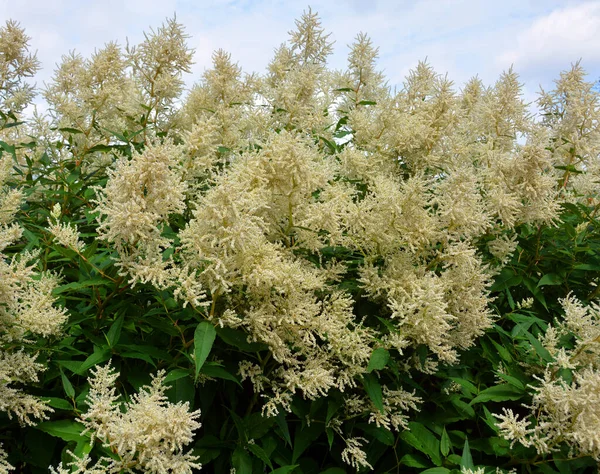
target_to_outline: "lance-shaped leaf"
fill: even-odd
[[[194,347],[195,363],[196,377],[197,377],[212,348],[216,335],[216,331],[214,327],[211,323],[204,321],[197,326],[194,336]]]

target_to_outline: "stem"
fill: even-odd
[[[121,283],[124,281],[124,277],[122,276],[115,282],[116,284],[114,290],[103,300],[99,307],[96,315],[96,319],[101,319],[103,314],[104,309],[105,309],[107,304],[113,297],[127,289],[129,285],[125,285],[124,287],[120,287]]]
[[[211,310],[210,308],[209,320],[212,320],[214,316],[216,307],[216,302],[220,294],[216,293],[212,296]]]

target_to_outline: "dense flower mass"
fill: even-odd
[[[21,385],[38,382],[38,372],[43,371],[45,367],[36,361],[37,355],[29,347],[31,338],[40,336],[46,337],[58,335],[67,317],[65,310],[55,306],[55,298],[52,294],[58,283],[54,275],[38,272],[35,263],[37,253],[23,252],[18,256],[8,257],[5,253],[6,249],[22,236],[22,228],[13,221],[24,196],[19,189],[10,184],[11,179],[12,157],[4,154],[0,159],[0,411],[8,414],[11,419],[14,415],[22,425],[34,424],[33,418],[44,419],[52,409],[37,397],[24,392]],[[0,472],[7,472],[7,463],[0,461]],[[3,453],[0,446],[0,460]]]
[[[15,184],[16,180],[13,171],[13,155],[4,152],[0,157],[0,412],[7,413],[10,419],[14,417],[23,425],[33,425],[35,419],[47,418],[52,409],[40,399],[25,392],[21,386],[38,382],[38,373],[45,369],[44,365],[36,361],[37,355],[30,347],[30,339],[38,336],[47,337],[57,335],[66,320],[66,311],[55,306],[55,297],[51,294],[57,285],[57,278],[52,274],[38,272],[35,263],[37,252],[23,252],[19,255],[11,257],[5,253],[6,249],[22,237],[23,228],[14,220],[24,197],[22,190]],[[34,55],[28,53],[29,39],[17,23],[10,21],[0,29],[0,109],[20,113],[34,96],[33,88],[22,80],[33,75],[38,68],[38,63]],[[0,472],[8,472],[11,467],[0,444]],[[2,130],[0,138],[10,139],[16,135],[9,132],[6,137]],[[4,121],[10,118],[3,114]]]
[[[82,417],[82,422],[92,434],[92,441],[97,438],[116,455],[116,458],[106,457],[89,467],[91,459],[86,455],[69,463],[77,473],[120,473],[124,471],[158,474],[168,473],[179,474],[192,474],[192,469],[201,467],[196,461],[197,457],[183,452],[183,448],[193,440],[194,431],[200,427],[198,420],[200,411],[189,412],[189,404],[170,404],[165,396],[164,373],[157,374],[149,386],[144,387],[125,404],[123,411],[114,387],[119,374],[110,366],[96,368],[90,381],[90,390],[87,396],[88,410]],[[61,465],[56,472],[63,474],[74,472]]]
[[[25,78],[34,76],[40,65],[35,55],[29,52],[29,38],[17,22],[10,20],[4,26],[0,27],[0,109],[17,113],[22,111],[31,101],[35,95],[35,91],[31,84],[26,82]]]
[[[251,416],[254,405],[284,433],[282,416],[299,411],[298,400],[315,404],[328,397],[325,425],[330,448],[335,436],[345,442],[337,457],[355,469],[375,469],[367,439],[353,425],[359,419],[391,447],[387,433],[416,431],[437,441],[435,455],[408,435],[401,439],[436,461],[450,439],[445,427],[410,422],[427,396],[414,380],[444,375],[454,383],[445,393],[464,418],[475,409],[450,393],[480,389],[464,375],[463,358],[504,315],[495,313],[490,293],[499,280],[520,285],[524,278],[503,278],[523,252],[523,234],[537,234],[536,266],[542,230],[557,225],[565,206],[585,207],[590,226],[600,203],[600,100],[578,63],[560,76],[554,91],[542,91],[537,105],[542,119],[529,113],[516,72],[508,69],[491,88],[474,78],[460,89],[426,63],[419,63],[398,91],[392,91],[376,68],[377,50],[365,34],[358,35],[350,50],[346,72],[331,72],[326,64],[333,47],[316,14],[309,11],[297,22],[288,42],[277,49],[265,75],[246,76],[222,49],[213,54],[213,65],[184,98],[182,73],[189,72],[193,55],[182,26],[173,19],[124,50],[111,42],[88,59],[74,53],[64,57],[44,92],[50,114],[21,127],[40,141],[15,148],[24,133],[3,114],[0,163],[0,253],[22,238],[22,227],[14,221],[23,202],[41,207],[44,244],[57,246],[49,258],[56,266],[71,258],[88,273],[75,280],[72,266],[63,265],[74,292],[72,338],[85,337],[94,344],[93,355],[72,354],[54,371],[86,431],[101,445],[58,467],[58,473],[190,473],[200,466],[197,456],[183,449],[195,440],[201,411],[169,401],[166,373],[161,369],[148,386],[131,377],[137,393],[122,403],[114,368],[97,365],[113,357],[131,358],[171,372],[169,382],[185,379],[205,383],[215,378],[248,381],[254,394],[245,417]],[[522,363],[534,382],[517,393],[530,395],[527,419],[506,408],[491,425],[508,442],[534,448],[542,456],[568,445],[576,454],[600,460],[600,342],[599,306],[583,304],[571,294],[561,300],[565,315],[543,330],[540,345],[545,364]],[[18,386],[36,382],[43,367],[27,347],[29,338],[55,336],[66,319],[66,311],[55,307],[57,276],[35,269],[36,253],[25,249],[17,256],[0,255],[0,410],[26,424],[47,416],[48,406]],[[35,72],[38,62],[27,51],[27,36],[11,21],[0,32],[0,107],[19,114],[33,96],[22,80]],[[275,449],[254,444],[244,420],[236,415],[235,427],[242,441],[233,444],[211,439],[195,448],[204,455],[225,445],[241,472],[253,472],[247,452],[264,462]],[[242,354],[234,364],[209,356],[216,334]],[[96,365],[78,400],[62,367],[79,377]],[[555,281],[539,279],[526,286],[547,310],[538,288]],[[467,464],[468,439],[452,435],[465,445],[461,472],[485,472]],[[156,332],[168,339],[168,351],[152,346]],[[107,313],[114,299],[132,300]],[[10,469],[0,449],[0,474]],[[526,308],[516,305],[508,291],[512,312]],[[23,191],[24,183],[35,181],[36,187]],[[588,227],[572,229],[576,239]],[[498,376],[511,377],[496,363]],[[313,408],[302,422],[310,426]]]
[[[600,356],[600,307],[593,303],[586,307],[570,294],[561,301],[565,315],[558,322],[557,327],[549,326],[544,338],[545,347],[553,357],[552,362],[547,365],[542,376],[537,378],[539,384],[533,388],[534,392],[529,418],[519,418],[510,410],[504,409],[504,413],[496,416],[501,421],[498,425],[503,436],[515,443],[517,441],[526,446],[534,446],[539,453],[548,453],[558,450],[561,442],[566,442],[577,455],[591,456],[600,463]],[[572,381],[565,380],[560,372],[562,368],[572,375]],[[574,344],[564,344],[564,340],[574,340]]]

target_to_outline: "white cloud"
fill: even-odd
[[[498,57],[497,63],[505,68],[514,63],[515,68],[526,78],[532,78],[541,79],[550,75],[554,76],[561,70],[567,69],[570,64],[582,59],[584,68],[592,72],[598,72],[598,64],[600,60],[600,2],[594,1],[579,4],[556,10],[533,21],[530,26],[519,34],[515,44]]]

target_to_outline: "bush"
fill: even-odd
[[[326,69],[332,44],[310,10],[298,21],[288,43],[279,48],[264,75],[245,76],[226,52],[216,51],[211,68],[185,97],[182,74],[190,69],[192,55],[182,26],[170,19],[136,46],[123,49],[111,42],[88,59],[75,54],[65,56],[44,92],[50,115],[21,119],[33,93],[23,80],[38,68],[23,30],[12,21],[0,30],[1,114],[0,281],[0,399],[3,452],[0,471],[65,473],[194,472],[202,465],[211,472],[338,473],[350,469],[381,472],[588,472],[600,459],[600,306],[596,305],[600,267],[599,188],[599,97],[578,63],[560,76],[554,91],[540,93],[538,117],[528,113],[516,72],[509,70],[490,88],[473,78],[457,93],[451,82],[423,62],[410,73],[400,92],[392,92],[375,66],[377,51],[364,34],[352,45],[345,73]]]

